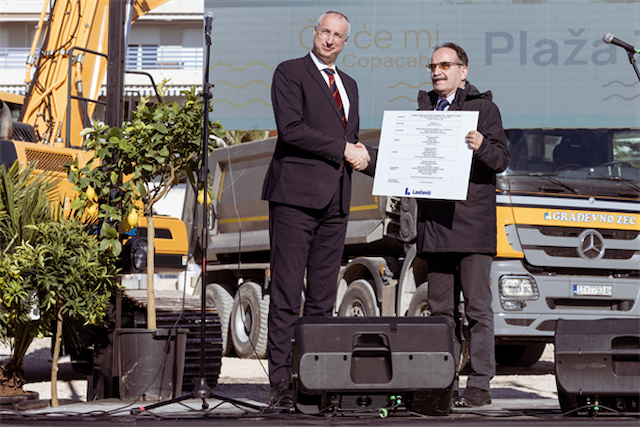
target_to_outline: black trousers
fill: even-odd
[[[465,303],[465,314],[469,323],[470,339],[469,337],[470,369],[467,385],[490,391],[490,381],[495,374],[494,319],[490,281],[491,256],[484,254],[452,253],[429,253],[423,255],[428,264],[428,301],[431,315],[445,317],[450,325],[455,328],[454,350],[457,367],[459,363],[461,346],[461,333],[458,309],[461,290]]]
[[[270,202],[269,221],[271,252],[271,270],[268,351],[269,375],[272,387],[283,379],[291,380],[291,354],[295,323],[299,316],[301,303],[301,293],[305,291],[305,304],[303,314],[307,316],[331,316],[336,296],[338,275],[340,268],[348,220],[348,215],[340,211],[341,189],[337,189],[336,194],[328,206],[320,210],[302,208]],[[306,291],[304,287],[305,270],[307,281]]]

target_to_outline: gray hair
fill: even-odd
[[[460,46],[452,42],[447,42],[434,46],[433,53],[438,50],[443,48],[447,48],[451,49],[455,51],[458,58],[464,66],[468,66],[468,58],[467,54],[464,49]]]
[[[351,25],[349,20],[343,13],[336,11],[327,11],[321,15],[316,22],[315,27],[315,29],[317,29],[320,22],[326,15],[333,14],[339,15],[347,21],[348,27],[347,32],[345,36],[345,41],[349,38]]]

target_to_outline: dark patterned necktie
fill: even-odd
[[[346,128],[347,122],[345,114],[344,108],[340,94],[336,84],[334,75],[335,71],[329,68],[322,70],[327,73],[329,78],[329,83],[332,93],[337,105],[340,112],[343,124]]]
[[[438,111],[444,111],[447,106],[449,106],[449,101],[446,99],[440,99],[437,104],[436,109]]]

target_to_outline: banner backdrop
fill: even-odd
[[[340,1],[294,0],[271,1],[205,0],[205,11],[214,13],[209,81],[213,82],[214,116],[226,129],[275,129],[269,89],[274,69],[282,61],[306,55],[312,46],[313,27],[318,17],[327,10],[337,10],[349,17],[351,24],[350,37],[337,62],[338,69],[351,75],[359,85],[361,128],[380,129],[384,110],[415,110],[418,90],[432,90],[428,68],[433,44],[451,41],[460,44],[469,55],[469,81],[481,91],[491,90],[502,113],[505,127],[640,127],[640,100],[639,83],[624,49],[602,42],[607,32],[632,45],[640,45],[640,2],[631,1],[475,0],[344,0]]]

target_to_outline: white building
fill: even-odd
[[[128,43],[126,62],[127,69],[149,72],[157,84],[165,78],[171,79],[171,88],[169,95],[178,95],[180,91],[194,84],[200,89],[203,81],[203,18],[204,4],[203,0],[169,0],[168,2],[138,19],[131,28]],[[50,0],[0,0],[0,91],[21,94],[25,93],[25,62],[29,54],[42,8]],[[125,79],[125,91],[132,91],[145,95],[152,92],[148,78],[137,75],[127,75]],[[102,94],[106,93],[106,86],[102,86]]]

